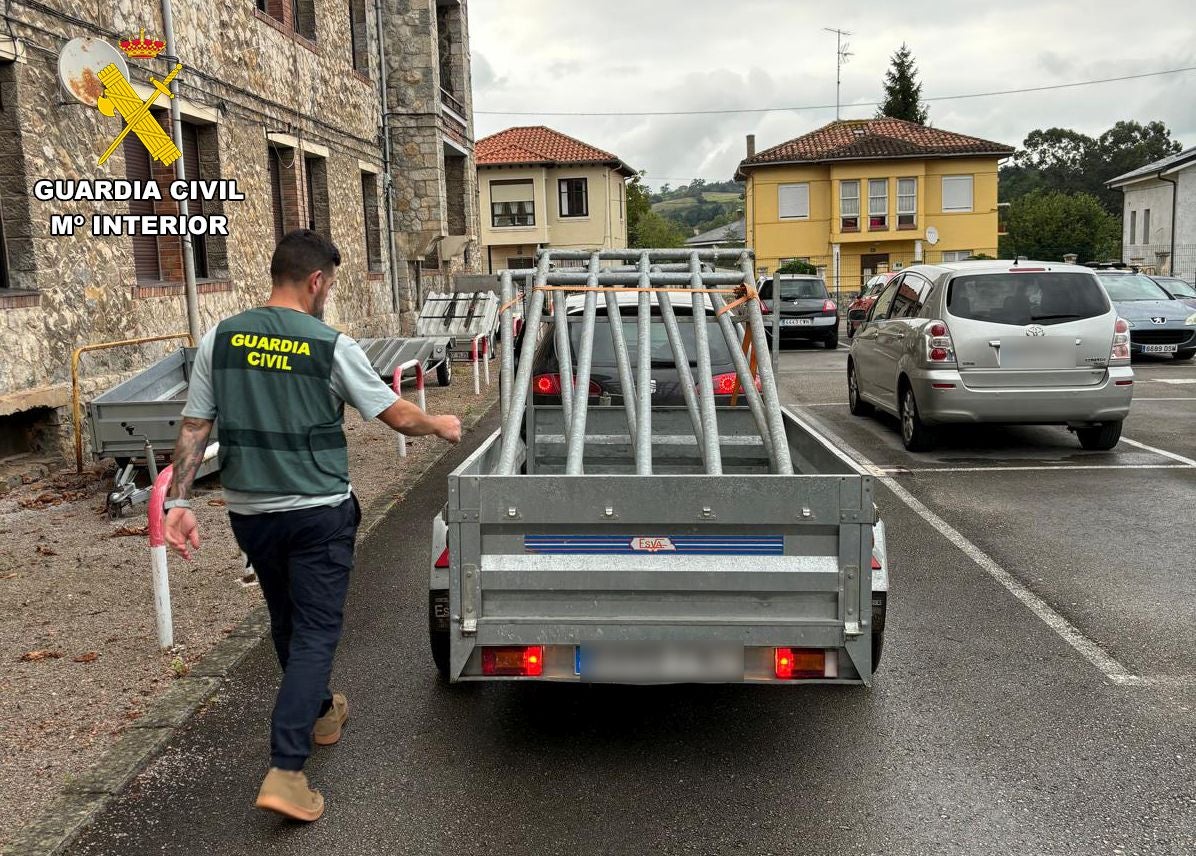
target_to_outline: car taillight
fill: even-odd
[[[450,555],[449,548],[446,546],[441,554],[434,564],[434,567],[440,569],[445,569],[450,567]]]
[[[482,648],[481,656],[483,676],[526,676],[533,677],[543,675],[543,646],[491,646]]]
[[[933,320],[926,326],[926,356],[928,361],[932,363],[954,363],[956,358],[949,329],[944,321]]]
[[[546,395],[560,395],[562,391],[560,374],[538,374],[533,380],[533,388],[537,394]],[[590,380],[589,385],[589,396],[593,397],[601,395],[602,388],[596,381]]]
[[[821,649],[810,649],[782,647],[774,649],[774,672],[776,677],[782,679],[820,678],[826,676],[826,652]]]
[[[1125,319],[1117,318],[1115,325],[1115,330],[1110,357],[1110,361],[1127,361],[1131,359],[1130,348],[1129,324]]]
[[[822,312],[827,313],[837,313],[837,306],[835,302],[830,299],[825,300],[822,308]]]
[[[738,375],[734,372],[717,375],[713,377],[713,386],[715,395],[730,395],[734,393],[737,383]],[[763,389],[759,376],[754,376],[754,383],[758,391]]]

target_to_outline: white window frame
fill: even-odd
[[[886,231],[889,225],[888,216],[888,193],[889,185],[888,178],[882,179],[868,179],[869,201],[868,207],[869,231]],[[873,226],[872,221],[874,217],[883,219],[880,225]],[[884,192],[880,195],[876,195],[875,191],[878,187]]]
[[[858,179],[839,180],[839,207],[840,231],[860,232],[860,183]],[[844,219],[855,219],[856,223],[855,228],[848,228],[844,226]],[[850,187],[854,187],[854,196],[846,196],[844,191]],[[844,208],[854,208],[854,213],[847,213]],[[848,206],[844,203],[853,203]]]
[[[897,197],[897,229],[915,229],[917,225],[917,177],[912,177],[898,178]],[[903,194],[902,187],[905,182],[909,192]],[[907,222],[902,220],[908,218]]]
[[[942,209],[944,213],[964,213],[974,211],[974,175],[943,175],[942,180]],[[966,207],[958,204],[948,207],[948,186],[962,187],[966,184],[967,190],[967,203]]]
[[[778,185],[778,220],[808,220],[810,215],[809,208],[809,182],[799,182],[797,183],[786,183]],[[789,204],[789,211],[796,213],[786,213],[786,200]]]
[[[944,250],[942,253],[942,262],[954,262],[965,261],[973,254],[973,250]]]

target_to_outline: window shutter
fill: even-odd
[[[973,207],[973,177],[969,175],[963,176],[943,176],[942,181],[942,211],[971,211]]]
[[[784,184],[778,185],[778,209],[780,218],[809,218],[809,183],[798,183],[796,184]]]
[[[185,122],[182,125],[183,156],[187,182],[198,181],[204,179],[200,165],[199,144],[199,130],[196,125]],[[191,239],[196,277],[206,279],[209,275],[207,257],[206,235],[192,235]],[[189,205],[189,212],[193,215],[204,214],[204,202],[192,199]]]
[[[282,191],[281,186],[281,165],[278,153],[271,145],[268,149],[268,155],[275,237],[276,244],[281,241],[284,235]]]
[[[158,249],[157,237],[139,234],[132,236],[135,272],[137,281],[160,281],[161,277]],[[125,139],[123,146],[126,166],[126,179],[136,182],[148,182],[153,180],[152,171],[148,152],[140,140],[133,135],[129,135]],[[129,200],[129,214],[137,216],[151,216],[155,213],[153,200]]]

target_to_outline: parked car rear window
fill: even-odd
[[[1189,283],[1181,279],[1175,278],[1159,278],[1155,280],[1175,297],[1188,298],[1196,297],[1196,287]]]
[[[613,367],[617,365],[614,354],[612,337],[607,317],[598,316],[596,320],[592,362],[594,366]],[[653,364],[659,367],[674,365],[674,355],[664,327],[657,315],[650,326],[651,334],[651,357]],[[733,362],[720,328],[714,318],[708,318],[707,332],[712,365],[725,365]],[[677,318],[689,363],[695,364],[696,345],[692,316],[678,312]],[[623,335],[633,367],[638,357],[638,327],[634,314],[629,312],[623,319]],[[580,318],[569,324],[574,356],[580,351],[581,327]]]
[[[1112,300],[1117,301],[1165,300],[1171,299],[1170,295],[1149,277],[1139,274],[1100,276],[1101,280]]]
[[[781,300],[816,299],[828,299],[829,295],[822,280],[816,279],[783,280],[781,282]],[[772,300],[772,280],[766,280],[759,290],[760,297],[765,300]]]
[[[1063,323],[1102,315],[1109,311],[1109,305],[1097,281],[1090,274],[1059,272],[1036,273],[1000,273],[957,276],[949,283],[947,309],[955,317],[994,323],[1025,326],[1033,323],[1045,325]]]

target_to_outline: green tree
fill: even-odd
[[[1097,198],[1085,193],[1071,194],[1055,191],[1036,190],[1012,202],[1008,220],[1008,233],[1000,238],[1000,257],[1009,259],[1019,255],[1037,260],[1060,261],[1066,253],[1077,253],[1081,262],[1107,260],[1119,257],[1121,230],[1120,221],[1105,210]]]
[[[670,248],[683,246],[686,236],[679,226],[652,211],[649,192],[642,182],[642,173],[633,176],[627,184],[627,196],[626,207],[628,219],[628,245],[633,248]]]
[[[783,274],[808,275],[817,275],[817,268],[808,262],[799,259],[795,259],[785,263],[776,269],[776,273]]]
[[[911,52],[904,42],[898,51],[892,56],[890,69],[886,72],[884,84],[885,99],[876,115],[878,119],[886,117],[901,119],[923,125],[927,124],[928,110],[925,104],[920,102],[921,94],[921,84],[917,80],[917,69]]]

